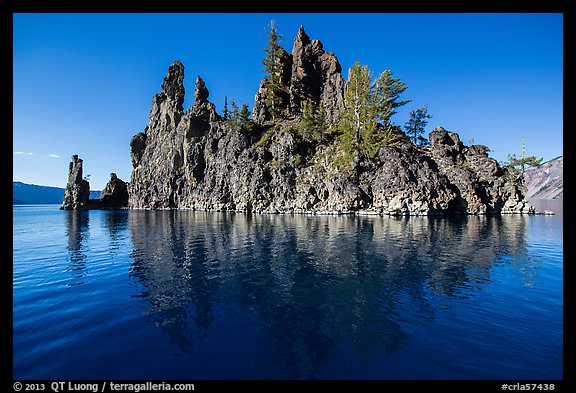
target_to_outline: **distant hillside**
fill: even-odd
[[[528,169],[525,173],[525,181],[528,188],[526,199],[563,199],[563,156],[560,156],[544,163],[540,167]]]
[[[36,185],[19,182],[13,182],[13,204],[61,204],[65,189],[63,188],[43,186]],[[100,191],[90,191],[90,198],[99,198]]]

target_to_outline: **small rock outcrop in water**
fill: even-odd
[[[117,177],[115,173],[111,173],[110,181],[106,184],[105,188],[101,191],[99,199],[90,199],[90,186],[88,181],[83,178],[83,160],[77,157],[79,155],[73,155],[69,167],[69,173],[68,182],[60,209],[65,210],[104,209],[111,209],[124,208],[128,206],[128,193],[127,184]]]
[[[328,130],[339,121],[343,109],[346,85],[339,62],[333,53],[325,52],[320,41],[310,39],[301,26],[296,36],[291,54],[284,50],[280,59],[280,88],[276,91],[279,114],[272,122],[265,79],[256,93],[251,123],[222,119],[210,101],[208,87],[199,75],[196,79],[193,105],[184,112],[184,66],[177,60],[170,64],[159,93],[153,96],[147,127],[131,139],[130,152],[133,169],[130,184],[122,182],[114,175],[102,194],[98,207],[123,207],[127,201],[128,207],[152,209],[175,208],[272,213],[347,213],[403,215],[424,215],[446,213],[478,214],[493,213],[533,213],[534,209],[524,201],[524,195],[519,185],[508,180],[499,164],[488,156],[488,147],[480,145],[465,146],[456,133],[437,127],[429,135],[429,148],[418,147],[405,138],[399,138],[398,143],[382,146],[374,157],[366,160],[356,174],[338,169],[335,163],[344,153],[337,140],[312,143],[301,135],[303,103],[309,101],[324,108]],[[83,192],[72,190],[63,203],[63,208],[82,208],[87,205]],[[81,189],[71,163],[71,190]]]
[[[65,210],[84,209],[88,208],[90,191],[89,182],[83,178],[83,160],[78,157],[78,155],[73,155],[70,162],[69,167],[68,181],[63,198],[61,209]]]
[[[115,173],[111,173],[109,181],[101,192],[100,197],[100,201],[102,208],[120,208],[128,206],[128,193],[127,184],[119,178],[117,176]]]

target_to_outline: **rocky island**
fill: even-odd
[[[88,183],[81,175],[82,161],[75,155],[72,160],[62,209],[116,208],[153,209],[185,209],[263,213],[277,213],[405,215],[515,213],[534,213],[534,208],[525,201],[522,184],[495,160],[488,156],[489,148],[482,145],[465,145],[456,133],[437,126],[428,136],[429,145],[415,143],[397,126],[387,120],[379,122],[370,117],[358,120],[354,133],[347,131],[345,119],[360,110],[351,107],[350,101],[353,72],[346,81],[335,53],[325,51],[320,41],[310,39],[302,26],[296,35],[291,54],[279,46],[275,48],[273,73],[264,78],[255,97],[251,119],[243,107],[243,114],[217,113],[215,105],[209,101],[209,91],[201,77],[196,77],[193,106],[184,111],[184,67],[177,59],[169,66],[160,92],[153,97],[147,127],[131,139],[130,151],[133,168],[130,183],[125,183],[113,174],[99,200],[87,200]]]

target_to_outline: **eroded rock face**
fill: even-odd
[[[273,94],[278,97],[278,108],[279,116],[285,118],[291,116],[290,103],[290,85],[292,65],[292,57],[287,51],[282,48],[282,53],[280,57],[279,77],[280,83],[279,89],[269,94]],[[252,119],[256,122],[261,124],[273,118],[269,109],[270,104],[268,99],[269,91],[268,87],[266,87],[266,78],[263,78],[260,84],[260,86],[255,96],[255,100],[252,113]]]
[[[131,141],[131,155],[133,170],[129,189],[129,203],[132,208],[172,208],[181,206],[181,200],[189,188],[195,184],[194,177],[201,177],[201,157],[195,154],[192,146],[208,132],[212,123],[221,120],[213,104],[208,100],[209,92],[202,78],[197,76],[194,93],[195,101],[189,110],[184,113],[182,105],[184,98],[184,67],[177,59],[170,67],[162,85],[162,91],[154,96],[149,118],[149,122],[144,131],[134,136]]]
[[[293,117],[301,114],[303,101],[309,100],[318,105],[322,104],[326,112],[327,122],[329,127],[335,124],[338,120],[344,104],[344,94],[345,82],[341,74],[341,67],[334,53],[324,51],[322,43],[317,40],[311,40],[301,26],[295,38],[293,47],[292,54],[284,53],[281,62],[281,83],[282,87],[279,92],[281,99],[281,114],[285,117]],[[253,111],[253,119],[259,123],[263,123],[270,119],[268,97],[268,91],[263,80],[256,95]]]
[[[198,75],[195,84],[195,89],[194,96],[195,100],[193,105],[190,109],[190,115],[193,117],[206,121],[206,122],[220,120],[220,116],[216,112],[214,104],[208,101],[209,93],[208,89],[206,87],[205,83],[201,77]]]
[[[162,91],[153,97],[149,117],[149,121],[144,131],[134,136],[130,144],[133,169],[129,189],[129,205],[138,208],[142,207],[159,208],[175,206],[173,199],[175,179],[181,176],[182,149],[184,136],[176,132],[177,126],[182,123],[184,95],[185,91],[183,83],[184,77],[184,66],[177,60],[170,65],[162,84]],[[207,126],[208,121],[200,118],[203,127]]]
[[[368,214],[423,215],[446,213],[477,214],[503,212],[530,212],[530,207],[523,200],[519,189],[505,180],[498,163],[487,155],[488,148],[480,145],[465,146],[456,134],[437,127],[430,135],[431,146],[429,150],[421,150],[409,142],[382,148],[374,161],[356,179],[335,167],[334,162],[341,152],[336,143],[317,146],[314,154],[302,160],[304,145],[295,130],[298,120],[284,120],[269,128],[249,130],[238,124],[223,120],[207,121],[189,110],[175,129],[147,129],[144,153],[133,173],[130,189],[130,206],[141,208],[155,208],[170,207],[206,210],[241,211],[272,213],[282,212],[349,213],[360,211]],[[151,147],[148,141],[155,143],[154,150],[148,151]]]
[[[437,127],[429,134],[430,147],[432,158],[438,164],[439,172],[447,177],[450,182],[456,187],[461,197],[458,201],[457,210],[470,213],[518,212],[533,213],[535,209],[525,201],[522,192],[518,186],[506,180],[496,160],[487,156],[489,150],[486,146],[476,145],[465,147],[456,133],[446,131],[441,127]]]
[[[63,198],[63,202],[60,209],[65,210],[69,210],[84,209],[88,208],[89,198],[90,193],[89,182],[83,178],[83,160],[78,157],[78,155],[73,155],[69,167],[68,181]]]
[[[326,111],[328,126],[331,126],[337,122],[344,104],[344,80],[341,74],[342,69],[335,55],[324,51],[322,43],[318,40],[311,40],[301,26],[295,38],[292,53],[293,63],[290,90],[290,105],[292,114],[300,114],[303,100],[310,100],[317,104],[322,104]]]

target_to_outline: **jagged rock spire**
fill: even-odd
[[[206,102],[208,97],[209,97],[209,92],[203,80],[200,76],[197,76],[197,78],[195,84],[195,90],[194,94],[195,102],[201,103]]]
[[[183,114],[183,105],[185,93],[184,84],[184,67],[180,61],[176,60],[169,66],[167,75],[163,78],[162,91],[154,95],[149,116],[149,130],[167,128],[176,128]]]
[[[195,90],[194,95],[195,101],[191,109],[191,114],[195,117],[200,118],[207,121],[212,121],[219,120],[220,116],[216,112],[214,104],[208,101],[209,93],[205,83],[201,77],[198,75],[195,84]]]
[[[283,82],[282,88],[288,95],[282,111],[284,115],[292,116],[301,114],[303,102],[309,100],[318,105],[322,104],[325,110],[328,124],[330,127],[338,121],[344,100],[344,80],[341,74],[341,67],[334,53],[324,51],[322,43],[318,40],[311,40],[301,25],[295,37],[293,46],[292,53],[281,59],[282,69],[287,68],[286,78],[282,78]],[[263,80],[256,95],[253,113],[253,119],[257,122],[262,123],[269,119],[267,98],[269,93]]]
[[[322,73],[320,67],[318,58],[312,49],[311,42],[309,37],[304,30],[303,26],[301,26],[295,38],[292,53],[292,75],[290,83],[290,101],[291,113],[296,114],[301,113],[302,105],[304,101],[309,100],[319,105],[322,82]],[[323,52],[321,43],[315,39],[315,44],[320,47],[320,51]]]
[[[299,29],[295,37],[292,53],[293,55],[301,51],[301,49],[310,43],[310,39],[309,37],[305,31],[303,25],[300,25]]]
[[[78,155],[72,155],[69,166],[68,181],[63,198],[63,202],[60,209],[65,210],[83,209],[87,207],[89,200],[90,189],[89,182],[83,178],[83,160],[78,157]]]
[[[162,85],[162,91],[168,99],[176,102],[176,109],[183,112],[183,105],[185,93],[184,84],[183,85],[184,77],[184,65],[178,60],[176,60],[169,66],[167,75],[164,77]]]

